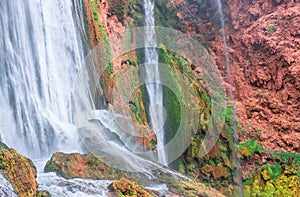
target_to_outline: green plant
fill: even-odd
[[[265,165],[265,169],[266,169],[269,175],[272,180],[275,180],[282,174],[280,165],[277,163],[276,165],[272,166],[271,166],[267,164]]]
[[[261,135],[261,131],[259,130],[255,130],[254,135],[256,136],[260,136]]]
[[[275,28],[274,24],[270,24],[268,25],[270,34],[272,34],[273,33]]]
[[[114,70],[113,68],[113,64],[112,63],[108,63],[110,64],[106,67],[107,74],[109,75],[113,74]]]
[[[99,20],[99,18],[97,10],[93,9],[92,13],[93,12],[94,19],[97,21]]]
[[[247,140],[245,141],[240,144],[239,147],[240,152],[243,157],[250,157],[256,152],[263,152],[264,150],[264,148],[257,143],[259,142],[256,142],[255,138],[251,138],[253,139]]]

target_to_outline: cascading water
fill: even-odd
[[[155,47],[157,47],[156,39],[156,35],[154,26],[155,24],[154,11],[154,7],[155,3],[154,0],[144,0],[145,20],[146,29],[145,34],[145,63],[146,79],[149,83],[146,84],[146,87],[149,98],[149,109],[150,123],[151,129],[153,129],[156,134],[157,140],[157,144],[158,162],[164,165],[168,165],[166,154],[164,147],[164,122],[165,120],[163,104],[163,90],[161,85],[159,84],[160,80],[160,76],[158,60],[158,53]]]
[[[51,1],[47,0],[35,1],[28,0],[16,1],[5,0],[0,2],[0,44],[1,48],[0,55],[0,117],[1,121],[0,128],[1,140],[21,153],[26,155],[33,159],[38,169],[38,175],[37,179],[40,189],[46,189],[54,196],[107,196],[109,181],[97,181],[76,179],[72,180],[67,180],[52,173],[43,173],[45,160],[40,161],[35,158],[48,158],[53,151],[62,151],[66,152],[80,150],[74,119],[72,92],[79,64],[83,59],[84,55],[79,33],[76,26],[78,18],[76,11],[80,10],[80,2],[75,0]],[[17,196],[12,186],[0,173],[0,196]]]
[[[77,32],[73,18],[73,13],[75,9],[71,0],[57,1],[49,1],[45,0],[37,1],[26,0],[22,1],[11,1],[5,0],[0,2],[0,44],[1,48],[0,63],[0,87],[1,91],[0,104],[1,105],[0,114],[1,121],[0,130],[2,140],[10,146],[15,148],[21,153],[34,158],[38,158],[48,156],[54,151],[62,150],[67,151],[71,151],[79,148],[75,146],[77,143],[76,129],[71,123],[73,122],[72,107],[71,90],[77,70],[76,66],[83,58],[83,54],[79,32]]]
[[[21,153],[33,159],[38,169],[38,175],[37,179],[40,189],[47,189],[54,196],[107,196],[107,186],[111,181],[98,181],[77,179],[67,180],[57,176],[53,173],[43,173],[45,161],[53,152],[58,151],[68,152],[81,151],[81,146],[79,142],[79,135],[82,141],[94,139],[89,151],[99,151],[121,165],[127,170],[138,171],[153,179],[152,169],[162,168],[161,166],[134,153],[132,145],[126,141],[126,137],[114,122],[107,121],[113,119],[110,111],[95,110],[93,86],[99,87],[99,77],[94,68],[87,68],[82,63],[84,59],[84,53],[77,25],[83,21],[77,21],[80,2],[76,0],[65,0],[55,1],[43,0],[33,1],[29,0],[17,1],[0,0],[0,45],[2,49],[0,53],[0,88],[1,92],[0,103],[0,128],[1,140]],[[152,48],[146,48],[146,63],[150,65],[147,74],[149,80],[159,82],[158,55],[155,49],[156,43],[155,36],[153,11],[154,3],[146,0],[145,5],[147,24],[149,28],[146,37],[145,45]],[[151,124],[158,135],[159,161],[165,165],[166,161],[163,145],[163,111],[155,111],[155,105],[162,106],[162,87],[155,84],[149,85],[147,87],[151,102]],[[5,192],[13,197],[13,189],[0,175],[0,182],[6,185],[0,189],[0,193]],[[162,169],[163,172],[184,179],[188,179],[167,169]]]
[[[0,196],[6,196],[13,197],[17,197],[17,195],[15,194],[13,186],[12,186],[2,174],[0,174]]]
[[[222,7],[221,0],[217,0],[218,6],[218,12],[220,16],[221,28],[222,32],[222,36],[224,48],[225,62],[226,66],[226,70],[228,81],[230,85],[229,90],[230,101],[232,102],[233,110],[233,117],[236,117],[236,110],[234,102],[234,97],[232,87],[232,83],[230,71],[230,65],[228,53],[228,48],[227,44],[225,28],[224,17]],[[230,123],[233,131],[232,135],[233,137],[233,141],[236,146],[233,148],[235,149],[233,154],[236,159],[236,179],[238,187],[238,193],[237,195],[241,197],[243,194],[242,187],[243,189],[242,182],[240,160],[238,156],[238,151],[236,147],[237,147],[239,143],[238,139],[237,126],[235,121]]]

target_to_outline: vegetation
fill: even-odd
[[[240,144],[239,147],[240,152],[241,156],[246,157],[250,157],[256,152],[263,152],[264,150],[264,148],[258,144],[258,142],[254,139],[256,138],[251,138],[253,139],[247,140],[245,141]]]
[[[114,73],[113,64],[111,63],[110,62],[106,68],[106,71],[109,76],[113,74]]]
[[[125,20],[126,16],[130,13],[130,8],[132,8],[135,2],[136,1],[130,0],[126,0],[122,1],[116,0],[112,0],[108,1],[110,9],[109,8],[110,13],[117,16],[119,21],[124,25],[125,25]]]
[[[274,32],[275,28],[274,24],[269,24],[268,26],[270,34],[272,34]]]
[[[133,93],[133,101],[130,101],[130,108],[139,124],[145,124],[144,120],[143,122],[143,117],[145,114],[145,110],[141,104],[142,99],[142,95],[140,91]]]
[[[95,21],[97,25],[97,31],[99,32],[100,36],[101,37],[96,38],[98,43],[103,41],[104,40],[108,37],[105,25],[103,21],[101,20],[100,19],[99,14],[100,6],[99,1],[95,0],[90,0],[90,4],[92,9],[92,13]]]
[[[230,153],[234,146],[232,140],[232,122],[237,122],[234,116],[232,107],[228,107],[225,115],[226,123],[220,139],[217,142],[210,152],[204,157],[199,158],[199,152],[202,145],[202,141],[208,127],[211,106],[212,104],[209,94],[202,88],[201,83],[197,81],[195,84],[198,90],[198,96],[192,99],[198,101],[200,105],[200,117],[198,130],[194,132],[194,136],[190,146],[180,160],[178,160],[172,164],[174,168],[191,177],[206,183],[216,188],[222,188],[227,187],[233,180],[235,164],[232,161]],[[179,93],[184,95],[185,93],[174,74],[170,70],[163,73],[163,78],[169,81],[171,84],[175,84],[171,90],[164,88],[164,104],[168,111],[167,123],[172,122],[171,126],[167,126],[165,130],[167,133],[167,139],[171,139],[177,130],[180,123],[180,119],[185,117],[180,108],[180,104],[174,92],[178,91]],[[187,59],[184,58],[169,52],[162,47],[160,47],[159,53],[161,62],[170,66],[184,75],[193,83],[196,75],[191,71],[190,64]],[[187,120],[185,124],[189,124]]]
[[[180,29],[180,26],[179,19],[177,16],[177,14],[178,8],[174,7],[172,3],[171,4],[169,0],[159,0],[155,1],[155,9],[154,7],[156,25],[159,26],[169,27],[171,28]]]
[[[298,154],[287,152],[275,152],[267,154],[269,162],[258,168],[255,174],[244,181],[244,196],[255,196],[259,197],[270,196],[298,196],[300,192],[300,154]]]
[[[115,181],[110,185],[110,189],[117,193],[118,197],[134,196],[153,197],[155,196],[153,195],[144,189],[136,183],[123,178],[122,179]]]

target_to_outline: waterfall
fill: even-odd
[[[225,62],[226,66],[226,70],[228,81],[230,85],[229,88],[230,100],[232,104],[233,108],[233,117],[236,117],[236,110],[234,101],[234,97],[232,87],[232,81],[230,71],[230,65],[228,53],[228,49],[226,37],[225,26],[224,17],[222,7],[221,0],[218,0],[218,12],[220,16],[221,28],[222,32],[222,36],[224,48]],[[232,134],[234,145],[233,149],[234,149],[233,153],[235,158],[236,158],[236,180],[238,187],[237,195],[241,197],[242,195],[243,197],[243,191],[241,169],[240,160],[238,155],[238,151],[237,147],[239,143],[238,138],[237,125],[236,121],[234,121],[230,123],[233,131]]]
[[[83,58],[83,50],[81,44],[80,35],[76,26],[76,8],[73,0],[39,0],[35,1],[29,0],[16,1],[4,0],[0,2],[0,44],[1,48],[0,55],[0,90],[1,94],[0,99],[0,128],[1,140],[17,150],[19,152],[32,158],[48,157],[52,152],[60,150],[69,151],[77,150],[76,144],[77,140],[76,129],[73,124],[72,96],[71,91],[77,71],[77,65]]]
[[[147,179],[155,177],[151,171],[161,168],[162,166],[135,153],[131,142],[127,142],[127,137],[114,121],[114,117],[119,116],[107,110],[96,110],[94,102],[100,92],[99,77],[94,67],[88,67],[85,63],[90,60],[85,57],[78,25],[84,27],[82,21],[78,21],[80,0],[25,0],[19,1],[1,0],[0,5],[0,44],[1,48],[0,55],[0,117],[1,121],[0,126],[1,141],[14,148],[20,153],[32,158],[38,170],[37,180],[39,184],[39,189],[46,189],[54,196],[107,196],[108,186],[111,182],[106,180],[91,180],[75,179],[67,180],[52,173],[44,173],[42,169],[46,161],[53,152],[59,151],[68,152],[81,151],[81,145],[85,145],[87,150],[100,153],[107,158],[106,163],[124,170],[141,173]],[[159,81],[158,60],[158,54],[154,48],[156,45],[154,28],[149,26],[154,26],[153,3],[146,1],[147,18],[149,30],[145,43],[146,47],[153,47],[146,49],[146,62],[150,67],[147,77],[152,81]],[[159,159],[162,164],[166,163],[165,154],[163,150],[163,136],[162,111],[154,111],[155,105],[162,106],[162,88],[155,84],[146,86],[151,97],[151,124],[158,135]],[[5,186],[0,188],[0,192],[13,196],[13,189],[0,174],[0,183]],[[168,169],[161,169],[162,172],[176,178],[187,179],[183,176]],[[157,187],[165,189],[165,185]],[[119,117],[124,118],[127,122],[127,117]]]
[[[149,110],[150,123],[151,129],[155,132],[157,139],[157,144],[158,162],[164,165],[168,165],[164,146],[164,125],[165,117],[164,119],[163,96],[163,90],[161,85],[159,84],[160,80],[160,76],[158,60],[158,53],[155,47],[157,47],[156,39],[156,35],[154,25],[155,25],[154,10],[155,3],[154,0],[144,0],[145,20],[145,30],[146,28],[145,35],[145,61],[146,81],[149,81],[146,85],[147,92],[149,97]]]

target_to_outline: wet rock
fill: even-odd
[[[171,192],[180,196],[186,196],[193,197],[191,196],[212,197],[225,197],[221,193],[216,190],[212,188],[210,188],[200,183],[188,181],[178,180],[172,180],[168,185]]]
[[[7,179],[13,186],[17,195],[22,197],[23,196],[34,196],[36,193],[37,188],[36,175],[36,169],[33,164],[31,160],[21,155],[11,148],[8,148],[5,144],[1,143],[0,150],[0,171]]]
[[[136,183],[126,179],[122,178],[122,179],[114,181],[110,186],[110,190],[109,196],[136,196],[151,197],[155,197],[151,193],[144,189]]]
[[[133,177],[130,173],[124,172],[112,167],[105,159],[106,158],[101,159],[101,157],[97,155],[97,157],[92,153],[85,154],[73,153],[69,154],[58,152],[53,154],[51,158],[46,164],[44,171],[47,172],[56,172],[58,175],[68,179],[75,178],[101,179],[108,180],[118,179],[124,177]]]

